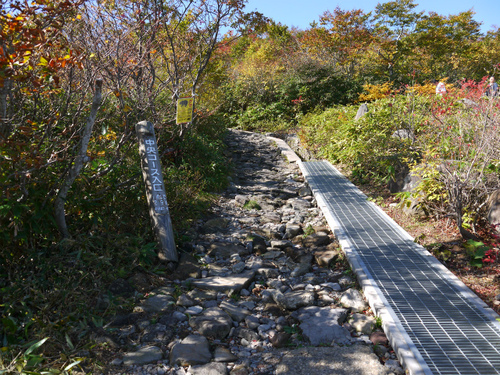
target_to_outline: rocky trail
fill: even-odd
[[[273,142],[263,135],[233,130],[227,136],[228,154],[235,168],[230,186],[220,197],[205,220],[200,220],[193,229],[188,251],[182,252],[179,267],[167,278],[154,277],[146,273],[138,273],[126,280],[118,280],[110,287],[110,293],[117,296],[136,295],[137,303],[132,313],[117,316],[95,333],[95,341],[106,344],[109,349],[109,361],[102,372],[110,374],[191,374],[195,375],[300,374],[331,374],[372,375],[405,374],[363,297],[343,255],[298,167],[286,160]]]

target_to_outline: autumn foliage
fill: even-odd
[[[328,8],[305,30],[290,28],[244,8],[246,0],[97,0],[39,0],[9,2],[0,6],[0,288],[14,297],[4,305],[0,336],[8,345],[20,345],[33,336],[40,338],[63,320],[67,327],[53,350],[68,350],[64,342],[83,339],[78,330],[85,318],[72,315],[76,305],[81,314],[88,306],[78,304],[76,300],[96,301],[93,283],[108,283],[118,270],[126,274],[131,267],[153,265],[155,245],[148,219],[133,125],[145,119],[154,123],[164,167],[169,205],[178,238],[189,237],[189,227],[210,199],[208,192],[224,188],[228,171],[221,139],[227,126],[251,130],[286,132],[297,131],[311,152],[347,166],[355,180],[386,182],[404,168],[421,168],[431,183],[420,188],[435,215],[453,215],[459,226],[472,232],[487,195],[496,187],[499,164],[498,98],[483,98],[487,76],[497,77],[500,52],[500,30],[482,32],[472,10],[443,16],[434,12],[416,12],[414,0],[397,0],[379,4],[373,10]],[[175,124],[175,99],[186,95],[195,97],[195,120],[190,124]],[[76,290],[81,281],[93,294],[67,297],[68,312],[53,307],[61,300],[55,283],[67,279],[66,289]],[[45,275],[39,290],[54,290],[44,307],[19,303],[23,298],[40,301],[44,293],[26,283],[34,273]],[[353,120],[360,103],[367,103],[371,112],[359,121]],[[433,79],[446,81],[447,95],[436,96]],[[391,135],[402,129],[413,135],[404,140]],[[82,274],[81,279],[71,279],[70,274]]]

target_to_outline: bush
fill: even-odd
[[[412,145],[412,139],[402,139],[392,136],[396,130],[404,129],[412,133],[420,131],[422,119],[413,117],[412,109],[415,104],[411,102],[413,98],[405,96],[398,96],[378,100],[369,105],[369,112],[358,120],[354,120],[358,107],[353,105],[344,107],[338,106],[325,111],[304,116],[300,123],[301,129],[301,137],[307,146],[313,150],[318,157],[325,158],[335,163],[340,163],[345,165],[359,182],[364,182],[375,179],[385,181],[391,177],[399,164],[408,163],[418,157],[417,151]]]
[[[120,163],[112,165],[113,155],[105,152],[107,143],[115,141],[110,128],[93,139],[89,160],[70,192],[66,208],[72,239],[60,240],[54,224],[52,206],[47,198],[56,178],[50,175],[54,170],[44,169],[25,185],[26,191],[12,190],[8,196],[5,189],[0,206],[0,240],[0,291],[2,295],[0,310],[0,340],[2,347],[1,367],[24,366],[31,371],[37,371],[47,364],[22,362],[30,342],[48,337],[41,349],[45,353],[38,358],[55,358],[51,363],[62,368],[78,361],[78,352],[90,349],[89,336],[93,327],[100,325],[105,318],[128,309],[134,300],[109,295],[105,292],[112,281],[130,276],[138,266],[163,275],[166,269],[157,261],[155,250],[157,246],[150,223],[138,153],[137,144],[134,137],[121,148],[122,156]],[[226,184],[230,166],[224,156],[223,138],[226,127],[220,118],[200,114],[199,120],[183,140],[168,138],[168,130],[158,131],[167,198],[178,244],[184,233],[208,206],[212,198],[211,192],[222,189]],[[5,183],[9,176],[2,168],[0,183]],[[18,199],[25,193],[27,199]],[[50,178],[45,180],[47,172]]]
[[[498,188],[498,167],[500,163],[500,136],[498,131],[500,127],[499,113],[500,105],[498,98],[489,99],[478,97],[478,93],[482,92],[482,82],[474,85],[470,83],[462,89],[442,97],[436,95],[432,110],[432,120],[418,139],[419,145],[426,150],[423,161],[427,165],[435,165],[439,173],[436,178],[445,190],[447,198],[439,208],[441,213],[455,218],[458,227],[465,236],[464,227],[472,227],[478,217],[485,214],[485,203],[489,194]]]
[[[333,108],[304,116],[301,121],[301,137],[306,145],[319,157],[345,165],[357,182],[386,181],[402,166],[412,167],[414,172],[422,177],[421,183],[414,192],[422,201],[422,208],[431,215],[454,217],[462,234],[468,236],[466,229],[472,228],[480,216],[485,214],[485,203],[489,194],[498,187],[498,175],[500,163],[500,127],[499,118],[500,100],[496,98],[483,98],[484,82],[469,82],[463,82],[461,89],[449,90],[446,95],[437,96],[426,86],[406,87],[404,93],[376,100],[369,104],[369,112],[358,120],[353,120],[358,107],[350,106]],[[405,140],[393,136],[394,132],[403,128],[410,137]],[[370,98],[374,99],[381,90],[368,87]]]
[[[308,60],[306,61],[295,61],[286,69],[277,69],[271,74],[258,74],[253,71],[251,76],[241,74],[237,77],[235,82],[228,83],[223,89],[225,99],[218,111],[229,119],[231,125],[247,130],[255,130],[268,131],[285,130],[296,126],[301,116],[313,110],[320,110],[335,105],[353,103],[358,97],[361,87],[357,81],[349,77],[340,75],[334,67]]]

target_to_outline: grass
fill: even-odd
[[[79,369],[87,373],[99,369],[99,363],[108,349],[105,344],[96,344],[91,338],[94,331],[102,329],[108,319],[118,314],[129,313],[141,296],[141,290],[126,296],[113,295],[109,290],[110,285],[119,278],[132,282],[132,276],[143,274],[153,286],[159,284],[168,271],[158,260],[156,254],[157,246],[149,220],[141,183],[141,190],[135,183],[126,196],[129,207],[121,212],[115,202],[101,201],[98,219],[89,225],[84,207],[77,215],[70,216],[74,225],[73,238],[57,242],[47,239],[42,243],[22,248],[13,243],[0,247],[0,374],[39,373],[61,373]],[[188,142],[182,145],[183,156],[176,164],[172,162],[165,163],[164,174],[170,212],[176,233],[176,242],[179,246],[182,241],[189,240],[192,224],[213,202],[213,191],[217,191],[226,186],[230,167],[224,155],[224,147],[222,143],[222,130],[218,128],[215,140],[210,140],[206,134],[192,134]],[[177,294],[190,289],[188,285],[175,289]]]
[[[253,200],[249,200],[249,201],[245,203],[243,207],[246,209],[250,210],[254,209],[256,210],[260,210],[262,209],[258,202],[257,202]]]
[[[315,231],[313,227],[311,226],[313,225],[309,225],[303,230],[304,232],[303,237],[306,238],[306,237],[311,235],[315,233]]]
[[[35,349],[43,349],[45,361],[51,362],[55,365],[67,366],[68,362],[79,360],[81,351],[90,349],[92,344],[89,340],[89,335],[95,326],[108,317],[127,309],[134,303],[134,297],[122,297],[106,292],[110,284],[118,276],[131,275],[135,268],[151,265],[155,262],[156,254],[147,252],[142,254],[143,248],[149,249],[149,242],[145,239],[123,235],[113,236],[79,238],[39,250],[29,257],[12,260],[7,269],[14,270],[6,275],[9,282],[2,285],[2,355],[4,363],[22,358],[27,355],[29,343],[47,338]],[[30,356],[34,356],[35,350],[31,349]]]

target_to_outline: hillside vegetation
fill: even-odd
[[[305,30],[291,29],[255,12],[245,13],[245,0],[188,0],[134,1],[38,0],[32,3],[13,1],[0,7],[0,312],[0,373],[66,371],[77,368],[83,352],[94,345],[89,333],[131,301],[115,299],[101,309],[102,292],[115,278],[126,278],[139,268],[164,276],[169,271],[156,257],[157,246],[149,220],[134,125],[144,119],[154,123],[161,156],[170,212],[179,249],[190,240],[192,223],[205,211],[216,193],[226,187],[231,168],[225,160],[223,137],[228,126],[260,132],[297,133],[314,155],[342,165],[355,182],[383,186],[408,171],[422,177],[417,191],[427,216],[451,218],[465,238],[475,238],[478,226],[484,226],[487,198],[498,186],[499,150],[498,98],[483,97],[489,76],[497,77],[500,52],[500,30],[482,33],[472,11],[446,15],[415,12],[414,0],[398,0],[379,4],[373,11],[328,9]],[[176,99],[187,96],[196,98],[193,123],[175,124]],[[434,92],[433,78],[446,82],[447,94],[437,96]],[[493,256],[474,252],[472,258],[487,266]],[[354,120],[360,104],[367,103],[369,111],[362,119]],[[412,197],[407,193],[398,196],[403,205]]]

